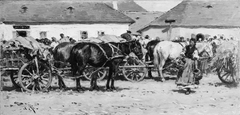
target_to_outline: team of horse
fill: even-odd
[[[56,61],[60,61],[64,63],[70,63],[72,72],[74,74],[72,75],[76,77],[76,87],[78,91],[82,90],[80,83],[80,77],[76,76],[77,71],[80,76],[83,75],[83,71],[85,70],[87,65],[91,65],[91,66],[100,68],[103,67],[108,67],[109,72],[107,81],[106,85],[106,89],[109,90],[113,90],[115,89],[114,84],[114,77],[115,77],[118,70],[119,64],[122,62],[124,58],[132,52],[140,59],[143,57],[140,41],[134,40],[133,41],[118,43],[95,43],[91,42],[69,43],[61,43],[52,50],[53,59]],[[91,82],[91,89],[96,89],[98,88],[96,80],[98,80],[93,75]],[[59,86],[60,88],[64,88],[66,87],[63,81],[63,80],[62,76],[59,76]],[[109,85],[111,81],[111,86],[109,86]]]
[[[76,79],[76,87],[78,91],[82,90],[80,83],[80,77],[77,77],[77,72],[81,76],[87,65],[90,65],[97,68],[108,67],[109,73],[107,78],[106,89],[109,90],[115,90],[114,83],[114,79],[117,73],[119,68],[119,64],[132,52],[140,59],[144,59],[143,58],[142,46],[138,40],[132,40],[134,41],[116,43],[112,42],[106,43],[82,42],[77,43],[65,42],[59,44],[54,48],[49,50],[45,50],[40,53],[44,54],[45,59],[48,57],[49,60],[53,60],[62,63],[56,66],[60,67],[64,67],[69,63],[71,67],[72,74]],[[145,56],[145,61],[152,61],[158,70],[158,74],[161,79],[161,81],[165,81],[162,71],[167,64],[165,63],[172,60],[178,60],[182,53],[184,48],[187,44],[186,42],[182,42],[164,41],[153,40],[148,43],[146,47],[147,53]],[[211,43],[197,43],[196,46],[198,50],[198,53],[200,56],[211,57],[213,56],[213,48]],[[58,77],[59,87],[62,89],[67,88],[63,80],[63,76],[59,75]],[[97,78],[93,75],[91,82],[91,89],[98,89],[97,82],[96,83]],[[149,75],[151,78],[151,70],[149,70]],[[202,67],[201,71],[204,71],[205,67]]]

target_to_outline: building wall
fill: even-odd
[[[232,37],[237,38],[240,36],[240,28],[229,28],[223,29],[211,28],[213,29],[209,28],[198,28],[194,29],[188,28],[181,28],[180,31],[180,36],[186,37],[190,38],[191,36],[191,34],[196,34],[194,35],[201,33],[205,35],[206,34],[211,35],[212,37],[214,36],[223,35],[228,38]]]
[[[169,40],[169,37],[171,41],[173,39],[178,35],[180,35],[180,28],[176,28],[172,29],[171,34],[171,38],[168,33],[168,28],[150,28],[147,30],[145,30],[142,32],[143,36],[149,35],[151,39],[155,39],[156,37],[160,37],[160,39],[165,40]]]
[[[4,39],[8,40],[14,37],[14,31],[29,31],[29,35],[35,38],[40,38],[40,32],[45,31],[47,32],[47,38],[56,37],[58,40],[60,37],[60,33],[62,33],[66,36],[69,36],[77,40],[79,40],[81,37],[80,31],[87,31],[88,33],[88,37],[97,37],[98,35],[98,31],[104,31],[106,35],[107,34],[120,36],[121,34],[127,32],[125,31],[129,29],[129,24],[56,24],[38,25],[27,25],[30,26],[30,29],[14,29],[13,26],[15,24],[3,24],[1,25],[0,26],[0,37],[3,36],[2,39]]]
[[[239,39],[238,37],[240,36],[240,28],[230,28],[224,29],[208,28],[173,28],[171,33],[171,39],[176,39],[174,38],[179,37],[190,38],[192,33],[196,35],[200,33],[205,34],[203,35],[207,34],[213,36],[223,35],[228,38],[233,37]],[[168,40],[168,32],[163,32],[164,28],[151,28],[146,30],[145,30],[142,32],[144,36],[147,35],[148,35],[152,38],[156,38],[157,36],[161,38],[161,39]]]

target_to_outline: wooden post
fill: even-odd
[[[238,49],[237,62],[237,78],[238,82],[237,80],[238,84],[240,81],[240,41],[238,41]]]
[[[172,23],[173,23],[177,20],[165,20],[165,23],[169,23],[168,37],[169,42],[171,40],[172,28]]]
[[[170,22],[169,34],[169,37],[168,39],[170,42],[171,38],[172,30],[172,26]]]

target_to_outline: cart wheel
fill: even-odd
[[[133,82],[139,82],[144,79],[144,78],[147,74],[148,72],[146,67],[143,66],[145,65],[141,60],[133,59],[128,59],[124,64],[123,68],[122,66],[122,71],[123,75],[126,79],[127,80]],[[130,66],[135,66],[133,67],[128,67]],[[137,67],[140,66],[142,67]]]
[[[228,84],[232,84],[236,82],[235,77],[234,78],[235,74],[232,72],[235,70],[231,70],[227,68],[225,67],[227,66],[223,66],[219,68],[218,67],[217,72],[218,76],[220,80],[224,83]]]
[[[89,66],[87,67],[86,68],[83,73],[83,75],[87,80],[91,80],[91,75],[97,68]],[[105,69],[100,69],[100,71],[99,69],[97,73],[98,77],[97,75],[97,80],[101,81],[102,80],[103,80],[107,73],[107,70]]]
[[[10,78],[14,87],[16,88],[20,88],[20,86],[18,76],[16,72],[12,71],[10,71]]]
[[[28,92],[41,91],[45,91],[50,87],[52,80],[52,76],[50,68],[44,64],[40,62],[38,63],[38,67],[39,73],[37,73],[37,67],[34,61],[32,61],[23,65],[18,73],[19,82],[21,87],[26,91]]]

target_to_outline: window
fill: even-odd
[[[68,11],[69,9],[69,13],[72,14],[74,9],[74,8],[70,6],[70,7],[67,8]]]
[[[22,13],[26,13],[26,12],[28,8],[28,6],[27,8],[24,4],[21,8],[20,12]]]
[[[105,34],[105,32],[103,31],[98,31],[98,36],[104,36]]]
[[[47,38],[47,32],[46,31],[42,31],[41,33],[40,31],[40,39]]]
[[[16,36],[18,37],[19,36],[23,37],[27,37],[27,31],[17,31]]]
[[[88,32],[86,31],[80,31],[81,40],[82,39],[87,39],[88,37]]]

